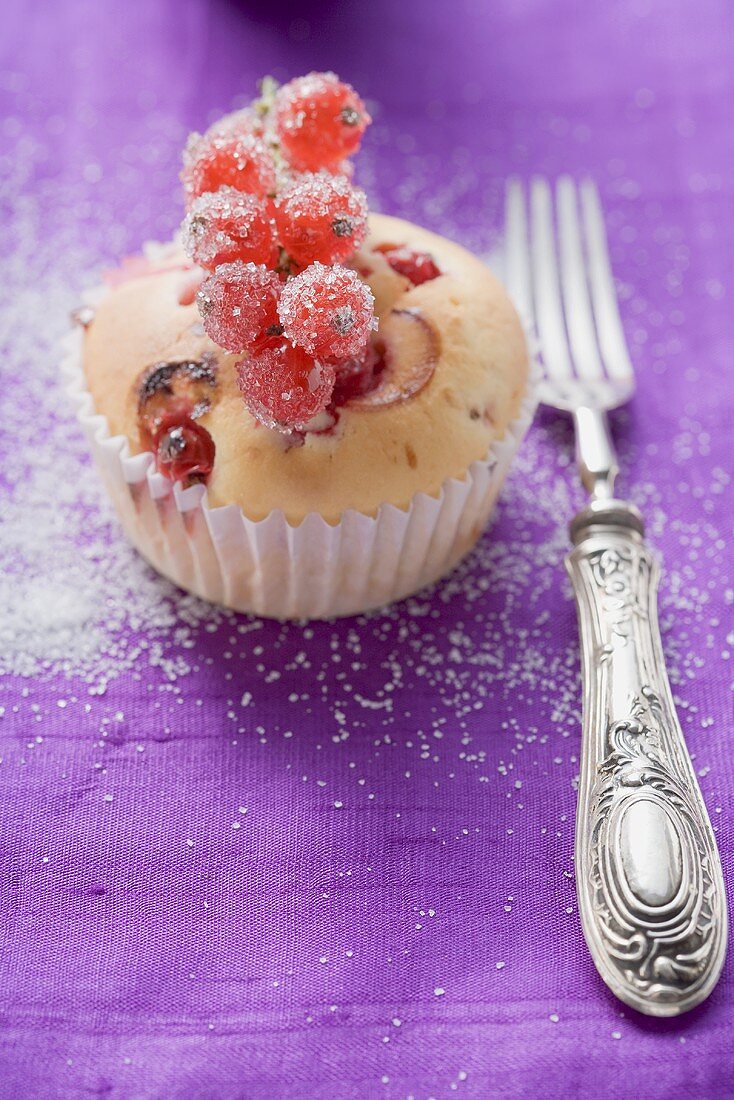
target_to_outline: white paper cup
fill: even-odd
[[[95,461],[128,537],[150,564],[176,584],[202,598],[240,611],[280,619],[323,619],[356,614],[406,597],[448,573],[472,548],[488,522],[510,464],[532,420],[537,402],[532,382],[515,419],[482,460],[473,462],[462,479],[448,478],[436,496],[417,492],[405,510],[384,503],[373,517],[348,509],[337,524],[329,524],[317,513],[310,513],[294,527],[278,509],[259,521],[250,520],[237,505],[209,508],[204,485],[183,489],[156,472],[152,452],[132,455],[127,437],[111,435],[108,419],[96,412],[82,366],[83,332],[78,328],[65,337],[62,372]],[[87,297],[93,305],[106,291],[102,288]]]

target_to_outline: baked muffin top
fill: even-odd
[[[347,508],[372,516],[383,502],[405,509],[416,492],[436,495],[447,478],[462,478],[473,461],[481,459],[517,415],[528,385],[529,361],[522,326],[501,285],[484,264],[460,246],[403,220],[374,214],[370,216],[368,237],[350,264],[372,288],[379,325],[374,341],[377,364],[371,389],[344,387],[314,429],[288,436],[261,425],[243,406],[234,367],[243,356],[226,352],[205,335],[189,289],[192,277],[182,254],[118,285],[101,300],[84,335],[84,369],[97,412],[107,417],[112,434],[127,436],[133,454],[150,448],[140,416],[145,401],[156,400],[157,379],[176,377],[176,386],[191,386],[206,399],[200,422],[213,439],[216,453],[207,488],[210,507],[237,504],[250,519],[258,520],[279,509],[293,525],[313,511],[335,524]],[[399,246],[432,256],[442,274],[416,286],[386,263],[384,246]]]

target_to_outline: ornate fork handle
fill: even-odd
[[[711,826],[678,722],[665,669],[657,617],[658,564],[644,543],[642,518],[632,506],[616,500],[595,500],[570,525],[574,547],[566,562],[576,596],[581,636],[584,689],[583,745],[576,832],[576,870],[579,907],[585,936],[600,975],[617,996],[641,1012],[659,1016],[674,1016],[703,1001],[717,981],[725,955],[727,932],[725,895],[720,862]]]

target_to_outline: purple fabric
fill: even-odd
[[[496,520],[478,549],[444,585],[385,612],[342,623],[280,626],[209,610],[161,581],[123,544],[55,376],[56,342],[82,286],[147,237],[168,237],[180,218],[176,157],[187,132],[251,95],[256,78],[333,67],[379,108],[358,169],[376,205],[487,251],[500,230],[502,182],[510,173],[593,173],[602,190],[640,392],[615,421],[625,488],[644,509],[665,564],[661,599],[665,646],[682,720],[731,880],[733,611],[731,462],[733,403],[732,10],[726,0],[625,0],[612,4],[533,0],[281,4],[189,1],[6,3],[2,41],[2,547],[0,775],[0,1096],[154,1098],[346,1097],[734,1096],[731,965],[707,1005],[678,1021],[648,1021],[621,1007],[598,980],[579,933],[571,853],[580,732],[576,618],[562,567],[568,517],[583,499],[574,475],[569,425],[541,414],[509,480]]]

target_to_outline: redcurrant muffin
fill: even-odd
[[[365,195],[352,184],[347,157],[356,150],[370,116],[356,93],[332,74],[310,74],[279,89],[266,82],[261,100],[188,140],[182,176],[188,207],[179,242],[151,248],[110,276],[107,288],[76,315],[79,327],[67,365],[82,420],[124,526],[135,544],[155,567],[188,590],[238,609],[276,617],[327,617],[355,613],[405,596],[444,574],[470,549],[483,530],[509,465],[532,415],[528,354],[522,327],[502,288],[485,265],[456,244],[400,219],[368,213]]]

